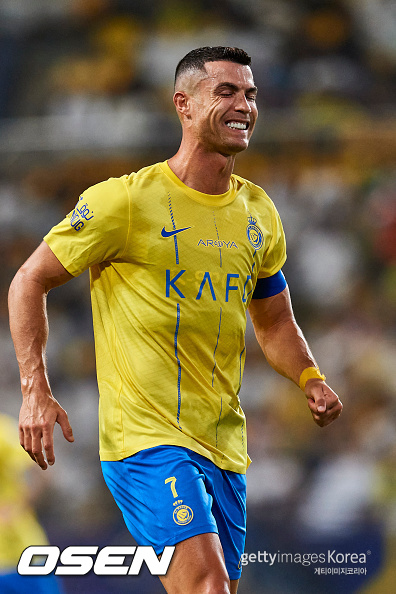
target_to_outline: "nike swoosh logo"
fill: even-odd
[[[191,228],[191,227],[182,228],[169,231],[166,231],[165,226],[164,226],[161,232],[161,236],[165,238],[173,236],[181,232]]]

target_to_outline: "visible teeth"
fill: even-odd
[[[244,130],[247,129],[247,125],[246,123],[236,122],[228,122],[227,125],[228,127],[238,129]]]

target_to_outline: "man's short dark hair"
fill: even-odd
[[[204,63],[218,61],[228,61],[249,66],[251,65],[251,57],[243,50],[235,47],[213,46],[215,47],[208,46],[192,50],[181,59],[176,68],[175,77],[175,83],[181,74],[188,70],[204,70]]]

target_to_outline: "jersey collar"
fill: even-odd
[[[214,207],[215,206],[223,206],[229,204],[234,200],[237,193],[237,184],[234,176],[231,176],[230,183],[230,187],[228,191],[222,194],[213,195],[200,192],[184,184],[174,173],[169,166],[167,161],[160,163],[160,167],[167,177],[187,194],[192,199],[202,204]]]

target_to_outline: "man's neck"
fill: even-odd
[[[226,156],[219,153],[204,153],[200,151],[185,151],[181,145],[179,150],[168,162],[169,167],[182,182],[189,187],[200,192],[213,195],[222,194],[228,191],[230,186],[230,178],[233,171],[235,160],[235,155]]]

